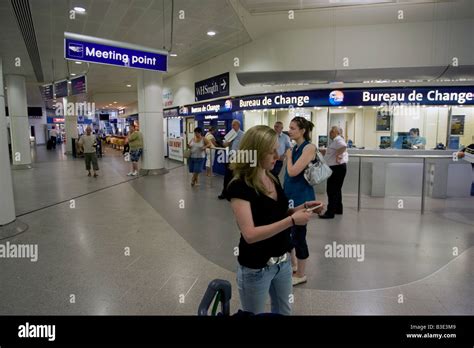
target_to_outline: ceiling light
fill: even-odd
[[[170,56],[173,57],[177,57],[177,54],[175,53],[170,53]]]
[[[211,37],[216,35],[216,32],[214,31],[208,31],[207,34],[208,36],[212,36]]]
[[[112,103],[116,104],[119,102],[115,101]]]
[[[71,73],[71,76],[76,76],[76,74],[75,73]]]
[[[125,86],[129,88],[133,86],[131,84],[127,84],[127,85]]]
[[[79,13],[85,13],[86,11],[86,9],[82,7],[74,7],[74,11],[78,12]]]
[[[75,63],[80,65],[81,64],[83,63],[79,61],[75,61]]]

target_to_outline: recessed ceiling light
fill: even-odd
[[[75,73],[71,73],[71,76],[76,76],[76,74]]]
[[[125,86],[129,88],[133,86],[131,84],[127,84],[127,85]]]
[[[175,53],[170,53],[170,56],[173,57],[177,57],[177,54]]]
[[[79,61],[75,61],[75,63],[80,65],[81,64],[83,63]]]
[[[216,32],[214,31],[208,31],[207,34],[209,36],[215,36],[216,34]]]
[[[74,7],[74,11],[78,12],[79,13],[85,13],[86,11],[86,9],[82,7]]]

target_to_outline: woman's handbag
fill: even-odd
[[[183,157],[187,159],[189,159],[191,156],[191,151],[190,149],[186,149],[184,152],[184,153]]]
[[[304,172],[304,176],[308,183],[312,186],[314,186],[323,182],[329,178],[332,174],[332,170],[330,168],[326,163],[323,157],[317,149],[316,154],[318,160],[315,162],[310,162]]]

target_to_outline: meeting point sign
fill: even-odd
[[[64,49],[65,59],[70,60],[109,65],[119,66],[129,68],[142,69],[167,72],[167,52],[163,51],[127,43],[65,32],[65,44]]]

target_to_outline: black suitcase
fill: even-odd
[[[47,150],[52,150],[53,146],[53,142],[50,138],[47,142]]]

